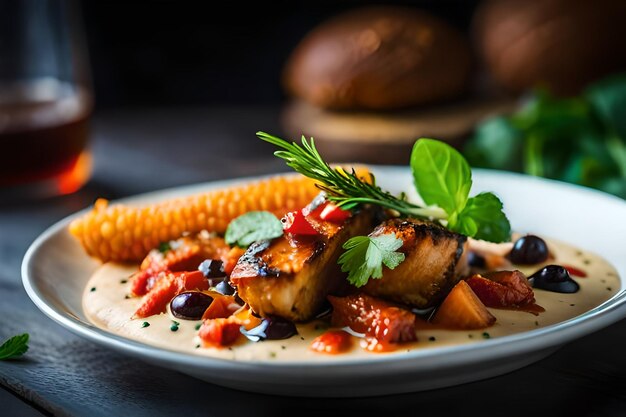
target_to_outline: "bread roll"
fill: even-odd
[[[491,73],[498,83],[512,92],[521,92],[533,87],[543,86],[560,95],[572,95],[577,93],[588,83],[608,73],[626,69],[626,0],[491,0],[483,3],[476,15],[474,27],[478,47]]]
[[[399,7],[369,7],[351,11],[325,22],[308,34],[297,47],[288,61],[284,75],[284,84],[290,93],[316,106],[332,109],[365,109],[376,110],[400,108],[438,101],[458,96],[466,89],[471,67],[471,54],[468,44],[460,33],[438,18],[414,9]]]

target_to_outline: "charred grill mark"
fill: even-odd
[[[322,240],[318,240],[313,243],[314,250],[313,248],[313,253],[306,259],[305,263],[312,263],[316,258],[322,254],[327,246],[326,242]]]
[[[269,267],[265,261],[261,258],[260,254],[270,247],[270,241],[260,241],[252,244],[240,259],[240,262],[252,265],[257,272],[259,276],[268,277],[276,277],[280,276],[280,272],[277,268]]]

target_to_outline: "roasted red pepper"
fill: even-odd
[[[329,296],[328,298],[333,307],[331,322],[334,327],[349,327],[354,331],[376,339],[380,342],[389,343],[398,343],[414,341],[417,339],[415,330],[416,316],[409,311],[377,298],[363,294],[356,294],[343,297],[337,297]]]
[[[351,212],[349,210],[345,210],[332,203],[327,203],[323,209],[320,215],[320,219],[336,223],[342,223],[351,216]]]
[[[306,218],[301,209],[287,213],[281,220],[283,224],[283,228],[285,232],[297,235],[319,235],[318,231],[313,228],[313,227]]]

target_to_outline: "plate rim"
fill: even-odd
[[[100,345],[153,361],[173,363],[205,369],[234,370],[259,368],[265,372],[282,373],[304,368],[323,371],[329,368],[348,371],[354,376],[354,371],[366,369],[367,374],[388,372],[390,363],[396,367],[403,367],[408,373],[432,367],[447,368],[479,361],[486,350],[491,360],[556,347],[605,327],[623,318],[626,314],[626,281],[619,270],[622,287],[618,293],[600,305],[574,318],[548,326],[465,345],[448,346],[418,349],[387,355],[374,355],[370,357],[321,361],[281,360],[246,360],[240,361],[177,351],[152,345],[114,334],[59,310],[48,302],[35,286],[32,271],[39,250],[49,239],[64,231],[73,219],[89,211],[88,207],[61,219],[49,227],[35,239],[26,252],[21,265],[22,283],[30,299],[48,317],[70,331]],[[156,198],[160,196],[191,194],[202,189],[208,190],[285,174],[280,172],[264,175],[218,180],[167,188],[139,194],[112,201],[117,203]],[[558,181],[498,170],[473,169],[473,172],[489,176],[508,176],[543,182],[623,203],[619,198],[597,190]],[[406,171],[406,167],[367,164],[373,169],[394,172]],[[406,368],[402,366],[407,363],[413,365]]]

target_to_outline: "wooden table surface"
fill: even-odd
[[[20,415],[143,416],[178,415],[279,416],[291,411],[299,415],[420,415],[457,416],[461,415],[526,416],[595,416],[626,415],[626,321],[622,321],[603,330],[571,343],[540,362],[503,376],[455,387],[418,393],[372,398],[340,399],[290,398],[241,392],[212,385],[173,371],[161,369],[111,351],[75,336],[47,318],[30,301],[21,285],[20,264],[28,245],[46,228],[59,219],[92,203],[97,196],[116,198],[162,188],[210,180],[283,171],[283,164],[271,156],[271,148],[255,139],[255,130],[278,132],[278,109],[250,108],[131,111],[99,114],[95,120],[92,147],[95,159],[94,175],[87,186],[76,194],[33,203],[1,204],[0,212],[0,340],[24,331],[31,334],[30,350],[23,359],[0,363],[0,416]]]

